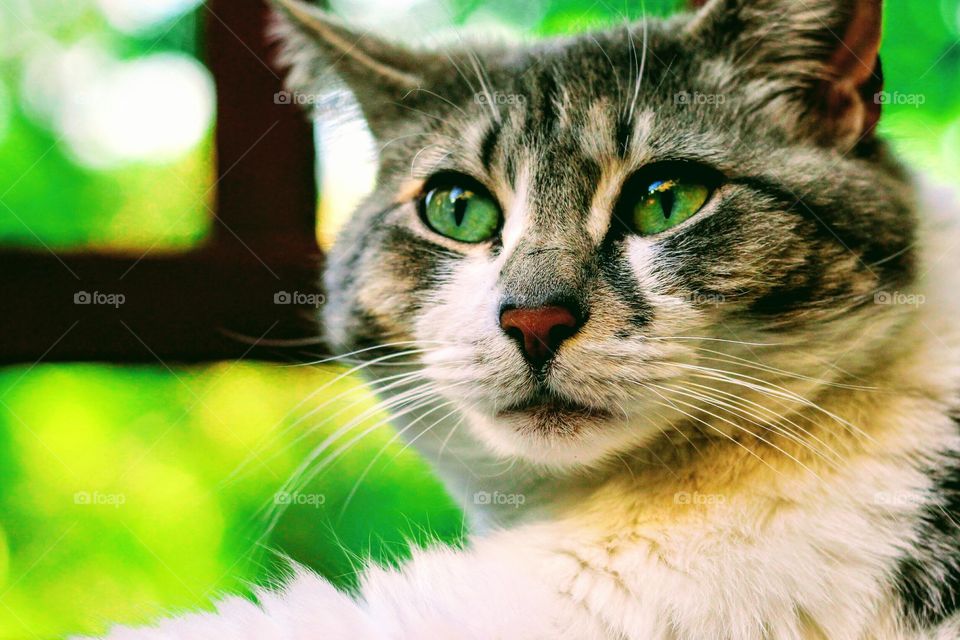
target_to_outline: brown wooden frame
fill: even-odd
[[[209,0],[205,9],[206,57],[217,84],[216,160],[217,164],[216,203],[212,233],[201,249],[178,254],[68,253],[7,249],[0,252],[0,363],[34,363],[40,361],[189,362],[246,357],[290,359],[306,352],[320,353],[320,346],[290,350],[266,345],[276,340],[317,337],[316,308],[274,303],[277,293],[319,294],[318,274],[322,266],[322,254],[316,242],[315,152],[311,125],[299,108],[273,100],[282,87],[282,72],[274,66],[275,49],[266,36],[270,13],[265,0]],[[120,306],[76,304],[75,297],[80,292],[122,295],[125,302]]]

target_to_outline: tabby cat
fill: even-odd
[[[472,536],[463,549],[423,548],[401,569],[369,567],[356,593],[343,593],[304,569],[280,591],[260,593],[258,604],[229,598],[213,613],[192,614],[143,630],[115,629],[114,639],[568,639],[695,640],[960,638],[960,386],[955,215],[950,194],[935,195],[898,164],[877,132],[884,92],[880,62],[881,0],[712,0],[684,14],[578,35],[518,44],[460,40],[433,50],[409,48],[357,30],[298,0],[277,0],[292,91],[348,90],[379,146],[376,189],[349,220],[330,256],[324,323],[337,352],[371,363],[366,370],[396,415],[395,425],[434,466],[470,515]]]

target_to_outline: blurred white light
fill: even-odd
[[[363,17],[378,18],[382,20],[385,15],[407,13],[418,4],[422,4],[423,0],[331,0],[331,7],[338,14],[350,18]]]
[[[165,53],[116,64],[113,69],[103,74],[80,102],[62,115],[61,129],[72,149],[81,160],[93,166],[109,166],[127,162],[148,160],[161,161],[174,160],[195,147],[207,132],[213,120],[215,97],[213,82],[208,71],[193,58],[181,55]]]
[[[84,101],[84,92],[94,86],[99,77],[116,63],[103,47],[91,39],[80,41],[68,48],[48,37],[41,40],[26,60],[22,82],[21,95],[26,111],[43,122],[49,127],[54,127],[61,113],[73,108],[73,103]]]
[[[110,24],[119,30],[129,33],[133,33],[148,30],[196,7],[203,0],[96,0],[99,8]]]
[[[449,6],[436,0],[331,0],[330,4],[332,11],[353,25],[375,29],[387,37],[407,42],[433,33],[438,29],[449,27],[451,23],[451,16]]]
[[[98,168],[108,168],[132,162],[148,161],[163,162],[177,159],[195,147],[208,132],[214,118],[215,92],[211,75],[198,61],[186,55],[165,53],[124,61],[115,60],[100,46],[91,42],[83,42],[69,49],[52,48],[28,63],[25,72],[22,92],[27,110],[61,135],[67,146],[82,163]]]
[[[321,203],[319,236],[323,246],[329,246],[337,230],[374,186],[376,170],[376,146],[369,130],[361,119],[334,120],[321,118],[316,122],[315,133],[321,153],[320,162],[320,183]]]

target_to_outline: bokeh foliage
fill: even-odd
[[[107,620],[144,621],[160,611],[206,605],[214,593],[242,591],[273,578],[284,564],[281,553],[313,568],[349,587],[360,557],[384,560],[404,555],[407,540],[459,540],[463,518],[419,460],[395,442],[385,425],[352,448],[300,493],[324,498],[289,507],[269,536],[264,537],[278,490],[324,437],[376,402],[353,378],[335,380],[340,370],[330,367],[299,368],[227,363],[187,369],[80,365],[19,367],[0,372],[0,638],[49,637],[68,632],[101,632]],[[174,249],[197,244],[209,228],[208,191],[213,181],[209,135],[193,151],[174,161],[134,163],[105,170],[84,166],[63,143],[59,134],[25,110],[22,92],[27,52],[0,44],[0,242],[15,246],[145,248]],[[960,0],[888,0],[884,58],[888,91],[922,98],[923,104],[890,104],[882,128],[913,166],[955,183],[960,175]],[[467,22],[484,11],[539,35],[575,31],[674,8],[674,0],[547,0],[522,4],[511,0],[451,0],[447,6],[456,21]],[[194,10],[147,33],[119,34],[100,17],[92,2],[77,2],[67,18],[44,23],[45,36],[64,45],[91,37],[122,60],[167,50],[199,56],[198,15]],[[5,19],[0,26],[1,38],[19,27]],[[380,450],[384,450],[360,485],[356,482]],[[363,425],[374,425],[385,417],[375,413]]]
[[[285,485],[297,468],[333,429],[376,405],[367,390],[332,367],[305,369],[226,363],[197,369],[171,371],[161,368],[112,368],[89,365],[21,367],[0,373],[0,595],[0,637],[50,636],[68,631],[102,631],[107,620],[145,621],[165,609],[197,607],[222,592],[246,592],[251,584],[266,582],[286,569],[284,554],[350,587],[359,557],[387,561],[404,555],[407,541],[456,540],[462,529],[460,514],[419,460],[395,442],[388,428],[378,428],[307,485],[290,492]],[[375,427],[386,415],[372,411],[358,428]],[[275,514],[282,514],[269,539],[262,537]],[[369,482],[354,482],[367,470]],[[350,439],[345,436],[328,454]]]

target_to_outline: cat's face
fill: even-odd
[[[302,78],[315,77],[324,54],[355,93],[382,150],[377,190],[350,220],[330,258],[326,320],[332,339],[345,351],[391,343],[398,350],[420,349],[425,377],[458,406],[479,438],[497,451],[549,464],[589,464],[674,429],[714,430],[725,438],[748,429],[768,429],[823,385],[867,367],[882,354],[902,307],[876,304],[876,293],[895,293],[912,279],[914,225],[908,188],[872,134],[877,115],[874,101],[876,37],[869,37],[872,1],[811,0],[802,11],[786,0],[717,0],[696,15],[626,26],[599,33],[519,47],[459,45],[443,54],[412,53],[363,36],[358,41],[338,24],[300,14],[312,24],[291,39]],[[852,68],[835,51],[843,46],[859,55]]]

